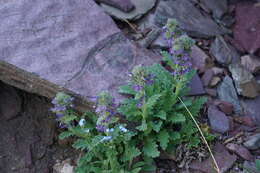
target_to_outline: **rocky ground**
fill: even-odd
[[[258,1],[241,0],[126,0],[95,0],[115,21],[124,34],[132,42],[126,41],[124,37],[118,37],[119,41],[105,49],[93,53],[99,61],[102,55],[111,53],[110,59],[116,56],[128,57],[134,44],[138,46],[137,52],[146,48],[156,55],[162,50],[168,49],[162,35],[161,28],[168,18],[176,18],[183,29],[198,42],[193,48],[192,57],[193,66],[198,70],[197,75],[192,79],[190,95],[195,96],[205,95],[209,99],[205,106],[201,120],[203,127],[211,129],[212,133],[217,135],[216,143],[211,144],[222,172],[232,172],[248,173],[247,168],[257,173],[254,163],[255,159],[260,158],[260,32],[260,5]],[[70,163],[67,159],[76,160],[77,154],[69,148],[66,142],[57,140],[57,130],[54,118],[49,112],[50,102],[45,98],[22,91],[0,82],[0,85],[0,172],[31,173],[35,172],[44,173],[53,172],[53,165],[57,162],[55,169],[60,170],[66,166],[67,173],[71,170]],[[157,160],[158,173],[190,172],[201,173],[214,173],[210,159],[206,151],[202,147],[200,152],[205,155],[202,162],[197,161],[192,152],[188,151],[184,147],[179,149],[184,152],[179,154],[179,158],[166,156]],[[122,50],[126,50],[117,55],[117,46],[121,46]],[[111,33],[115,34],[119,31],[113,27]],[[183,170],[189,161],[189,171]],[[92,73],[98,73],[96,69],[92,69]],[[120,64],[124,65],[125,61],[121,60]],[[77,88],[72,85],[72,89]]]

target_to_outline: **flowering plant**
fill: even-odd
[[[77,140],[74,142],[73,147],[84,151],[85,155],[81,158],[78,164],[77,173],[137,173],[142,170],[149,171],[154,169],[153,162],[153,158],[158,157],[161,150],[174,152],[178,145],[184,143],[191,147],[197,147],[200,142],[197,129],[187,113],[187,107],[192,115],[197,115],[205,102],[204,98],[194,98],[186,97],[188,89],[187,85],[195,71],[191,69],[191,65],[189,55],[194,41],[186,35],[178,28],[175,20],[169,20],[165,30],[165,35],[170,47],[170,52],[162,51],[163,60],[161,64],[155,64],[151,66],[145,66],[141,65],[137,66],[132,70],[131,79],[128,84],[120,87],[119,92],[130,96],[117,105],[114,100],[108,93],[103,92],[98,95],[95,113],[91,112],[87,112],[81,117],[71,110],[73,98],[63,93],[59,93],[53,101],[55,106],[52,110],[56,113],[61,124],[68,129],[60,135],[61,139],[71,136],[78,136]],[[181,97],[184,99],[185,106],[177,99]]]

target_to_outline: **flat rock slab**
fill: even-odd
[[[136,64],[149,64],[153,62],[154,55],[133,45],[122,33],[117,27],[111,18],[103,12],[101,8],[97,6],[93,0],[82,1],[60,0],[52,1],[54,0],[22,0],[20,1],[0,1],[0,17],[1,21],[0,32],[0,80],[28,91],[52,98],[58,91],[66,91],[76,94],[85,100],[89,96],[95,96],[101,91],[106,90],[115,93],[119,85],[123,84],[127,79],[127,74]],[[115,97],[120,98],[116,94]]]

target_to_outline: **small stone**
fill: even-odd
[[[246,55],[241,57],[241,62],[242,66],[243,66],[249,71],[252,73],[255,73],[259,71],[260,69],[260,59],[257,59],[257,58],[250,55]]]
[[[191,57],[192,65],[193,63],[193,68],[197,69],[199,73],[203,73],[206,69],[206,68],[212,64],[212,61],[208,55],[201,49],[197,46],[196,45],[192,47]]]
[[[191,80],[191,81],[189,85],[190,89],[189,94],[191,96],[202,95],[206,94],[206,93],[203,86],[202,82],[198,75],[199,74],[195,74]]]
[[[71,165],[71,161],[72,160],[68,159],[66,160],[65,160],[60,163],[56,163],[53,167],[54,173],[74,173],[73,168],[74,170],[74,166]]]
[[[236,91],[234,87],[232,79],[228,76],[226,76],[223,80],[222,82],[217,89],[218,95],[220,100],[226,101],[230,103],[234,106],[234,112],[241,115],[243,113],[242,108],[239,101]]]
[[[252,118],[256,123],[256,124],[260,124],[260,105],[259,107],[260,100],[260,96],[256,97],[258,98],[252,99],[243,99],[241,102],[246,115]]]
[[[222,68],[217,67],[213,67],[212,70],[215,76],[216,75],[223,75],[224,73],[224,69]]]
[[[217,76],[214,76],[211,81],[209,85],[211,87],[215,87],[221,80],[221,78]]]
[[[230,103],[225,101],[217,100],[214,104],[223,112],[228,115],[231,115],[233,112],[233,105]]]
[[[12,87],[8,85],[4,84],[1,81],[0,83],[0,116],[3,116],[5,120],[9,120],[15,118],[21,110],[21,107],[22,101],[16,90]]]
[[[133,10],[135,8],[134,4],[130,1],[132,0],[95,0],[98,2],[106,4],[112,6],[121,10],[125,12],[129,12]]]
[[[247,149],[251,150],[255,150],[259,148],[260,148],[260,133],[257,134],[249,137],[245,143],[244,141],[244,145]]]
[[[226,42],[222,36],[217,36],[213,43],[211,45],[210,49],[210,53],[216,58],[217,62],[221,64],[226,66],[230,64],[230,63],[238,60],[240,56],[239,55],[235,48],[230,45]]]
[[[230,143],[225,146],[231,151],[235,153],[241,157],[246,160],[252,161],[254,159],[253,155],[249,152],[249,150],[242,146],[237,144],[231,143]]]
[[[215,131],[221,133],[225,133],[229,131],[230,129],[230,123],[228,117],[222,112],[217,109],[218,108],[214,106],[210,106],[208,109],[208,118],[210,123],[210,127]]]
[[[233,64],[229,66],[229,69],[231,73],[234,80],[237,91],[240,95],[250,98],[254,98],[258,96],[259,92],[259,86],[253,75],[247,70],[240,65],[238,64]]]
[[[210,69],[208,69],[208,71],[207,69],[202,77],[202,81],[204,86],[209,86],[210,83],[212,79],[214,74],[212,70]]]
[[[132,3],[135,7],[135,9],[129,12],[124,12],[114,7],[108,6],[110,5],[102,4],[101,2],[101,5],[108,14],[112,16],[121,20],[136,20],[140,18],[144,15],[155,6],[156,2],[156,0],[131,0]]]
[[[217,92],[216,89],[208,88],[205,89],[205,90],[207,93],[208,94],[213,97],[216,97],[217,96]]]

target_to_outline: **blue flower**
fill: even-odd
[[[120,131],[124,132],[125,133],[128,131],[124,126],[120,125],[119,127]]]
[[[81,119],[79,122],[79,126],[82,127],[85,125],[86,121],[85,119]]]

